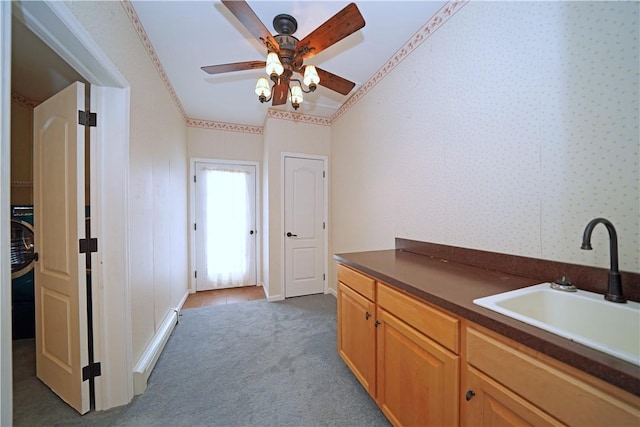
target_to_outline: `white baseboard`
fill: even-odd
[[[183,297],[177,307],[177,309],[178,313],[179,313],[189,296],[190,294],[194,294],[195,292],[194,290],[193,293],[190,289],[186,291]]]
[[[178,320],[179,308],[171,310],[166,316],[153,338],[140,357],[134,367],[133,370],[134,395],[142,394],[146,389],[147,385],[147,381],[160,355]],[[187,293],[179,306],[180,308],[186,299]]]
[[[281,301],[285,299],[283,295],[281,294],[279,295],[271,296],[267,297],[268,302]]]
[[[326,292],[332,295],[337,298],[337,292],[336,290],[332,288],[328,288],[328,292]]]

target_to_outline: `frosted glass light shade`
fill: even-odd
[[[271,75],[275,74],[279,76],[283,73],[284,69],[283,65],[281,63],[277,54],[271,51],[268,55],[266,65],[266,74]]]
[[[298,85],[292,85],[291,88],[290,100],[295,106],[295,104],[299,104],[303,102],[303,93],[301,87]]]
[[[260,96],[264,96],[265,98],[269,98],[271,95],[271,90],[268,82],[266,78],[262,77],[260,78],[259,78],[256,85],[255,90],[256,95]]]
[[[317,73],[315,66],[311,65],[307,65],[305,68],[303,80],[304,84],[308,86],[315,85],[319,83],[320,79]]]

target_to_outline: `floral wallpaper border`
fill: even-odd
[[[446,4],[400,49],[392,57],[380,70],[351,96],[330,118],[312,116],[296,113],[268,110],[267,117],[282,119],[329,126],[339,118],[359,101],[382,79],[387,75],[404,59],[462,8],[470,0],[452,0]],[[133,6],[129,0],[121,0],[122,5],[145,48],[177,107],[183,116],[188,126],[248,133],[262,133],[262,127],[193,119],[188,117],[171,83]]]
[[[121,0],[121,4],[128,16],[133,26],[144,46],[157,71],[168,90],[178,109],[186,121],[188,118],[182,104],[175,91],[169,79],[141,22],[133,6],[129,0]]]
[[[213,121],[193,119],[186,118],[186,123],[188,127],[200,128],[247,133],[256,134],[263,134],[263,127],[257,126],[253,126],[247,125]]]
[[[24,107],[28,109],[32,109],[39,105],[42,102],[34,100],[33,100],[26,97],[16,92],[12,91],[11,94],[11,100],[19,105]]]
[[[466,4],[470,0],[455,0],[444,5],[431,19],[425,26],[421,29],[400,49],[389,60],[380,70],[351,96],[330,118],[331,123],[335,122],[347,111],[365,96],[373,87],[393,70],[397,65],[417,48],[420,44],[426,40]]]

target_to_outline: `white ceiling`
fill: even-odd
[[[216,0],[198,1],[164,1],[132,0],[132,4],[181,103],[187,118],[256,126],[262,126],[270,104],[260,104],[254,92],[255,81],[265,73],[261,69],[210,75],[201,70],[201,66],[266,59],[266,50],[228,10],[223,4]],[[433,16],[446,3],[442,1],[383,1],[361,0],[356,3],[366,23],[365,27],[305,62],[357,83],[349,95],[344,96],[321,86],[313,93],[305,95],[305,99],[298,112],[306,115],[330,118],[348,98],[377,73]],[[13,19],[12,50],[12,87],[17,93],[35,101],[43,101],[75,80],[84,81],[79,75],[16,19]],[[295,36],[299,39],[303,38],[348,4],[344,1],[300,1],[248,1],[249,5],[267,28],[275,34],[272,23],[274,16],[284,13],[294,16],[299,24]],[[285,111],[294,111],[290,104],[274,108]]]
[[[201,70],[201,66],[266,59],[266,50],[220,1],[155,1],[133,0],[132,4],[185,111],[188,118],[259,126],[263,124],[269,104],[260,104],[254,92],[255,83],[258,78],[265,75],[263,70],[252,70],[210,75]],[[344,96],[320,86],[315,93],[305,94],[305,100],[298,110],[302,114],[329,118],[342,104],[377,72],[444,5],[443,1],[366,1],[356,2],[366,23],[365,27],[305,62],[352,81],[357,84],[349,95]],[[343,1],[248,1],[249,5],[267,28],[275,34],[272,23],[274,16],[283,13],[291,14],[298,21],[298,29],[294,35],[300,40],[348,4]],[[294,111],[290,105],[275,107],[280,110]]]

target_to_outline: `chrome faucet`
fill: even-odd
[[[604,224],[608,230],[610,242],[610,269],[608,275],[608,286],[607,291],[604,297],[606,300],[618,303],[626,303],[627,301],[622,292],[621,276],[618,270],[618,262],[617,233],[612,223],[606,219],[602,218],[595,218],[588,223],[584,231],[581,249],[586,250],[591,250],[591,235],[595,226],[600,223]]]

